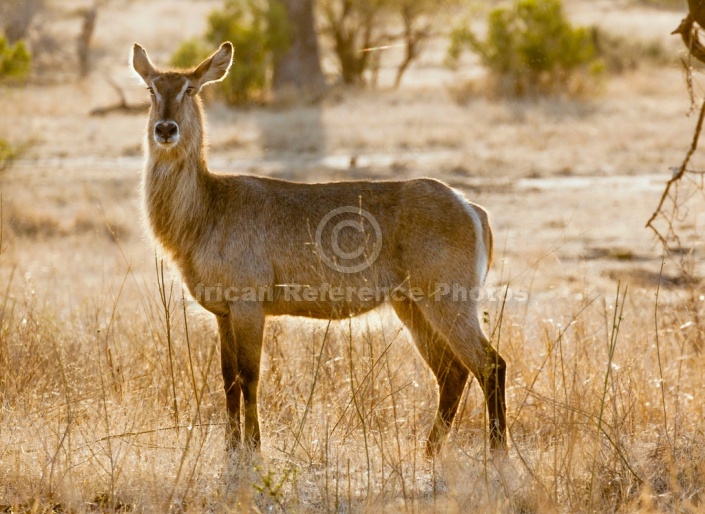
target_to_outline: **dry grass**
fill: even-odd
[[[488,330],[509,364],[508,399],[511,444],[508,456],[492,458],[488,453],[484,409],[477,384],[470,383],[451,437],[439,458],[425,459],[422,446],[435,412],[436,394],[433,379],[418,357],[410,358],[410,339],[390,311],[383,310],[349,322],[316,323],[284,318],[270,322],[267,332],[259,408],[263,419],[264,444],[260,455],[241,453],[228,458],[224,450],[224,397],[221,387],[216,330],[197,308],[182,303],[179,285],[158,271],[145,280],[124,263],[125,274],[111,278],[100,290],[72,292],[74,309],[67,315],[42,300],[28,278],[10,275],[4,258],[2,289],[7,291],[0,309],[0,462],[0,506],[18,511],[223,512],[260,511],[353,512],[400,511],[487,512],[699,511],[705,482],[705,442],[699,391],[703,391],[703,299],[695,289],[662,291],[621,289],[601,296],[586,289],[582,295],[545,301],[486,303]]]
[[[92,193],[84,191],[85,198],[78,200],[74,197],[72,203],[61,198],[63,192],[56,195],[54,199],[42,202],[23,200],[19,201],[13,199],[5,202],[3,206],[3,219],[7,237],[12,239],[17,238],[46,242],[54,238],[63,238],[71,236],[102,236],[107,240],[127,240],[133,231],[125,222],[124,208],[112,207],[108,210],[102,205],[100,197],[93,198],[94,202],[90,204]]]
[[[91,108],[116,101],[104,73],[122,84],[131,102],[144,99],[144,92],[129,75],[125,57],[133,40],[141,41],[164,62],[178,37],[199,33],[214,0],[181,3],[147,0],[109,2],[99,17],[95,43],[96,72],[88,81],[0,89],[0,139],[33,143],[0,177],[3,211],[0,259],[0,511],[27,512],[603,512],[701,512],[705,479],[703,316],[705,305],[700,283],[685,279],[668,263],[660,281],[660,262],[650,234],[643,229],[671,167],[680,163],[694,128],[679,68],[657,62],[624,72],[587,100],[497,101],[461,89],[461,78],[441,66],[446,43],[434,42],[397,91],[342,92],[315,106],[234,111],[212,104],[208,112],[212,167],[314,181],[434,176],[464,190],[491,211],[499,259],[490,277],[489,289],[511,280],[512,289],[531,293],[527,302],[486,302],[487,332],[508,362],[509,455],[493,459],[487,452],[485,411],[477,383],[470,383],[448,443],[435,461],[423,457],[424,438],[431,426],[437,402],[434,382],[396,318],[386,309],[349,322],[315,323],[286,318],[272,320],[267,328],[260,400],[263,444],[261,454],[226,456],[224,438],[225,409],[214,321],[195,305],[183,309],[179,280],[156,275],[151,245],[143,240],[137,195],[143,116],[87,117]],[[680,42],[667,39],[682,13],[608,1],[566,2],[578,20],[680,51]],[[693,274],[703,276],[701,233],[705,212],[695,202],[679,227],[692,244]],[[74,17],[52,32],[71,44]],[[453,102],[449,90],[468,100],[464,106]],[[692,166],[702,170],[705,161],[697,154]]]

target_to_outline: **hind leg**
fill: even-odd
[[[442,336],[427,322],[418,306],[411,299],[400,300],[393,303],[397,315],[412,334],[414,341],[422,356],[433,372],[437,380],[439,388],[439,404],[435,420],[426,442],[426,452],[430,457],[438,452],[449,431],[458,409],[459,404],[469,373],[468,369],[461,363]]]
[[[506,450],[506,410],[505,387],[506,362],[491,345],[481,328],[477,313],[477,306],[473,301],[459,302],[446,300],[428,300],[418,305],[430,325],[438,332],[444,334],[452,351],[457,357],[474,375],[478,379],[483,391],[488,412],[490,431],[490,445],[493,450]]]

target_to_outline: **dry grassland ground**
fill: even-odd
[[[509,453],[494,459],[488,454],[484,407],[477,383],[469,383],[450,439],[437,459],[425,459],[422,446],[435,414],[437,394],[432,376],[412,350],[409,336],[389,310],[332,325],[282,318],[268,324],[259,400],[264,445],[260,454],[228,457],[224,450],[224,401],[213,317],[182,297],[182,286],[171,268],[155,266],[155,249],[143,234],[138,196],[145,115],[87,116],[90,109],[117,101],[106,76],[123,86],[131,103],[147,96],[128,70],[127,55],[133,40],[145,45],[156,62],[164,62],[180,39],[203,31],[204,17],[219,1],[113,0],[101,9],[94,43],[95,55],[91,77],[77,82],[69,56],[57,79],[44,76],[25,87],[0,89],[0,137],[29,148],[0,178],[3,213],[0,265],[0,511],[59,512],[328,512],[698,512],[703,510],[705,479],[703,316],[705,300],[699,281],[685,278],[669,260],[660,281],[661,250],[644,226],[673,167],[681,163],[695,124],[678,61],[679,43],[667,37],[683,13],[642,8],[628,2],[567,2],[572,17],[647,41],[656,40],[675,57],[667,64],[648,64],[609,78],[582,99],[501,100],[478,94],[456,103],[465,79],[478,71],[469,59],[457,74],[442,67],[444,41],[435,42],[397,90],[336,91],[318,106],[235,109],[209,104],[210,166],[221,171],[253,173],[313,182],[355,178],[396,179],[430,175],[458,188],[491,211],[498,257],[487,283],[486,330],[508,363]],[[691,253],[687,259],[694,275],[702,274],[703,198],[695,195],[679,228]],[[55,11],[47,33],[65,39],[78,32],[77,2],[49,2]],[[504,304],[496,291],[508,285],[512,294]],[[696,153],[692,167],[705,169],[705,157]]]

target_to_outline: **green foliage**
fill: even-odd
[[[171,64],[180,67],[189,67],[194,66],[204,59],[222,42],[231,40],[235,49],[234,63],[227,77],[218,88],[218,94],[231,104],[241,104],[264,98],[271,81],[271,72],[274,59],[288,48],[290,40],[290,28],[285,9],[281,2],[260,0],[226,0],[224,8],[210,13],[208,20],[208,28],[203,40],[193,39],[182,43],[171,58]]]
[[[9,167],[14,159],[19,155],[20,151],[4,139],[0,138],[0,171],[1,171]]]
[[[464,49],[468,47],[480,56],[483,63],[496,79],[501,93],[508,93],[520,96],[531,93],[555,93],[569,91],[574,84],[573,77],[580,72],[587,76],[596,76],[603,68],[597,57],[591,34],[587,28],[573,28],[564,13],[561,0],[517,0],[512,7],[492,9],[488,17],[488,32],[484,41],[479,40],[471,30],[464,25],[452,31],[448,57],[449,63],[455,64]]]
[[[0,35],[0,80],[18,80],[24,78],[29,74],[31,63],[31,56],[23,41],[19,41],[14,45],[9,45],[5,37]]]
[[[289,482],[296,479],[298,472],[297,468],[292,466],[287,465],[281,472],[268,469],[265,474],[262,470],[256,467],[255,470],[259,475],[262,484],[253,484],[255,488],[259,493],[267,496],[273,500],[284,512],[284,507],[285,495],[282,487]]]
[[[172,66],[180,68],[189,68],[198,64],[208,56],[214,49],[201,40],[196,38],[192,38],[181,43],[177,49],[171,57],[169,64]]]

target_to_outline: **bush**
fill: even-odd
[[[479,40],[471,30],[464,26],[453,30],[448,55],[450,63],[456,63],[464,48],[468,47],[479,55],[483,64],[488,67],[497,84],[500,93],[520,96],[533,93],[552,93],[569,92],[576,87],[574,78],[578,73],[592,78],[602,70],[602,63],[598,60],[590,31],[584,28],[573,28],[564,13],[561,0],[517,0],[511,8],[497,8],[491,11],[488,18],[488,32],[485,41]]]
[[[24,78],[30,73],[31,59],[30,54],[22,40],[13,45],[9,44],[4,36],[0,36],[0,80],[19,80]]]
[[[184,69],[193,67],[197,65],[207,57],[215,49],[210,45],[205,43],[202,39],[192,38],[181,43],[171,57],[169,63],[171,66]]]
[[[593,39],[596,51],[608,72],[613,73],[622,73],[626,71],[633,70],[645,64],[664,66],[668,65],[672,66],[678,64],[678,56],[665,48],[659,40],[646,41],[627,35],[611,33],[600,28],[593,28]]]
[[[637,0],[637,3],[649,6],[666,8],[673,9],[682,9],[687,7],[688,3],[686,0]]]
[[[15,158],[19,157],[20,150],[14,147],[8,142],[4,139],[0,138],[0,171],[3,171],[11,165]]]
[[[231,41],[235,49],[235,62],[227,77],[216,91],[230,104],[242,104],[262,99],[268,90],[271,80],[271,72],[274,58],[284,52],[288,47],[290,36],[287,18],[283,5],[275,1],[249,0],[245,1],[227,0],[223,9],[211,13],[208,19],[208,28],[203,40],[190,40],[182,43],[171,58],[171,64],[180,67],[190,67],[196,65],[207,56],[224,41]]]

